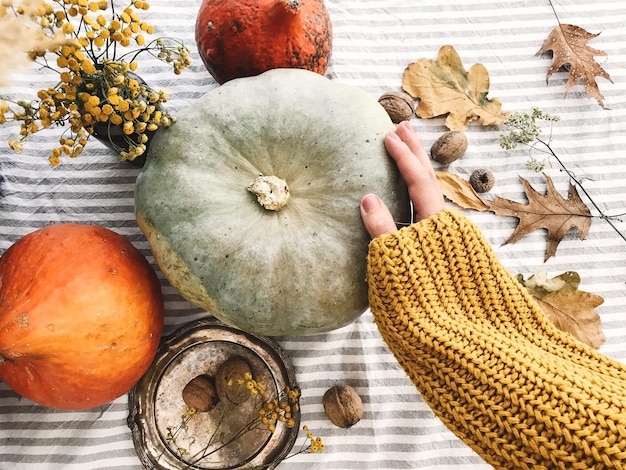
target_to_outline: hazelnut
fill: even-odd
[[[248,381],[251,376],[251,369],[249,364],[242,357],[232,357],[221,364],[218,369],[215,376],[215,381],[218,397],[223,400],[227,400],[235,404],[239,404],[245,402],[251,397],[251,393],[247,386]]]
[[[361,418],[363,414],[363,405],[360,397],[353,388],[348,385],[335,385],[326,391],[323,397],[323,404],[325,412],[332,423],[341,428],[349,428],[357,423]]]
[[[194,409],[199,412],[205,412],[209,411],[215,407],[218,401],[218,397],[212,378],[206,375],[200,375],[189,381],[183,389],[182,394],[183,399],[186,405]]]
[[[483,193],[491,190],[495,182],[495,179],[491,171],[484,169],[477,169],[471,174],[470,179],[470,184],[474,190],[478,193]]]
[[[378,101],[386,111],[393,122],[397,124],[403,121],[409,120],[412,118],[414,111],[414,99],[408,94],[401,91],[390,91],[381,95]]]
[[[432,159],[438,163],[449,164],[463,156],[468,146],[468,140],[464,133],[459,131],[448,131],[439,137],[432,145],[430,151]]]

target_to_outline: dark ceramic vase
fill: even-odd
[[[128,150],[132,142],[136,142],[139,135],[135,133],[128,135],[124,133],[121,125],[115,125],[108,123],[99,123],[93,126],[93,132],[92,137],[96,139],[115,152],[116,156],[120,154],[120,149]],[[146,151],[141,155],[132,160],[128,160],[128,163],[137,167],[143,167],[145,163],[152,135],[157,131],[145,131],[144,133],[148,138],[144,145],[146,146]]]
[[[131,145],[137,145],[139,134],[135,133],[128,135],[125,134],[121,125],[117,125],[106,122],[97,122],[93,127],[93,132],[92,136],[118,155],[121,151],[129,149]],[[156,131],[146,131],[142,134],[148,137],[148,140],[144,143],[146,150],[142,155],[137,157],[133,160],[127,163],[137,167],[142,167],[144,166],[152,137]],[[138,81],[142,85],[147,84],[141,77],[131,72],[127,72],[128,76]],[[162,110],[161,106],[156,104],[157,109]]]

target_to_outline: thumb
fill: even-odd
[[[381,199],[376,194],[369,194],[362,197],[360,208],[362,220],[366,229],[372,238],[394,231],[397,229],[396,225],[390,212]]]

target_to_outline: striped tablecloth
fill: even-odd
[[[552,145],[569,168],[575,172],[599,207],[609,215],[626,213],[626,1],[545,0],[326,0],[334,26],[334,45],[330,77],[362,89],[376,98],[388,90],[399,90],[405,66],[422,58],[435,59],[441,45],[453,45],[467,69],[475,63],[485,64],[491,79],[489,97],[501,99],[505,111],[527,111],[536,106],[562,118],[553,128]],[[332,333],[302,338],[278,338],[294,365],[302,392],[302,418],[316,434],[322,435],[327,449],[323,453],[300,455],[287,460],[279,467],[287,469],[399,469],[403,468],[483,470],[489,467],[436,419],[385,347],[368,312],[352,324]],[[101,145],[92,141],[83,155],[52,169],[46,159],[56,133],[35,134],[21,154],[11,153],[4,144],[0,154],[0,252],[32,230],[54,222],[85,222],[106,226],[126,236],[153,262],[148,245],[133,216],[133,187],[138,170],[121,163]],[[58,412],[37,406],[0,384],[0,470],[91,469],[141,469],[126,422],[128,408],[126,395],[100,408],[82,412]],[[585,240],[580,240],[572,230],[560,244],[556,256],[544,263],[546,233],[539,229],[513,244],[502,245],[516,226],[516,219],[487,212],[467,212],[483,230],[508,270],[528,276],[543,268],[551,277],[573,269],[582,277],[581,289],[603,296],[604,304],[597,308],[607,340],[600,350],[619,360],[626,360],[626,242],[603,220],[595,219]],[[194,23],[200,0],[181,1],[153,0],[144,18],[155,26],[155,36],[176,36],[190,44],[195,64],[177,78],[162,66],[142,69],[142,76],[154,86],[169,90],[171,112],[191,105],[197,97],[217,86],[203,66],[194,47]],[[596,58],[613,80],[597,79],[605,100],[605,109],[586,95],[580,81],[564,96],[567,72],[561,71],[545,82],[551,56],[535,54],[557,22],[577,25],[592,33],[602,33],[588,44],[609,54]],[[498,180],[489,197],[499,196],[522,202],[526,200],[519,176],[528,179],[540,192],[545,188],[543,177],[526,169],[528,149],[505,151],[497,144],[501,130],[472,124],[468,130],[469,151],[449,169],[464,178],[478,167],[490,168]],[[335,383],[350,383],[364,399],[364,418],[350,430],[336,428],[324,417],[322,394]],[[165,334],[207,314],[182,299],[161,276],[166,305]],[[50,75],[35,72],[18,75],[11,91],[23,96],[52,84]],[[443,119],[412,119],[413,126],[428,147],[446,130]],[[568,178],[553,161],[545,169],[561,193],[566,195]],[[15,128],[0,127],[0,141],[4,142]],[[618,219],[616,227],[626,234],[626,224]]]

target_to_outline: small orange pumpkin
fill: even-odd
[[[92,408],[111,401],[127,392],[140,378],[152,362],[160,340],[163,324],[163,303],[159,280],[144,256],[124,237],[106,228],[83,224],[56,224],[35,231],[19,239],[0,258],[0,378],[16,392],[46,407],[75,410]]]
[[[328,67],[332,49],[332,26],[329,14],[322,0],[203,0],[197,16],[195,34],[196,41],[200,55],[207,69],[219,84],[235,78],[257,75],[268,70],[278,68],[296,68],[305,69],[324,75]]]

